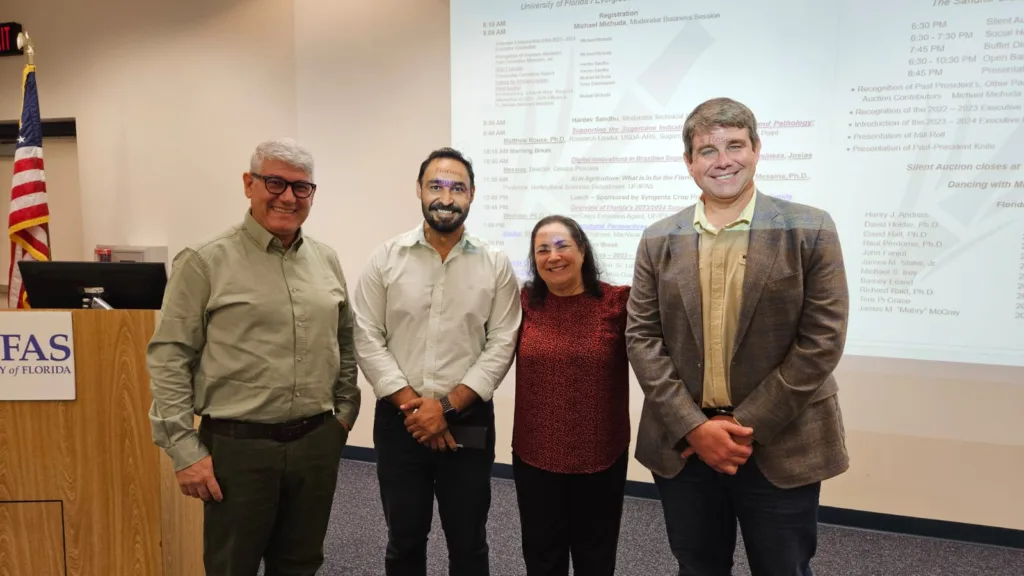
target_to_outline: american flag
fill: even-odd
[[[23,103],[19,134],[16,145],[9,219],[9,235],[11,242],[11,264],[9,272],[8,307],[13,308],[29,308],[28,302],[23,287],[18,262],[24,260],[48,261],[50,257],[49,238],[48,234],[49,214],[44,173],[42,142],[42,129],[34,65],[27,65],[23,74]]]

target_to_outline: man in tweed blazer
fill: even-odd
[[[760,146],[754,114],[741,103],[721,98],[702,103],[688,117],[684,126],[685,158],[689,172],[703,193],[697,204],[647,227],[639,244],[628,310],[627,338],[629,359],[645,395],[635,457],[652,472],[662,500],[670,545],[683,575],[706,576],[731,574],[738,518],[753,576],[811,575],[810,562],[816,550],[820,481],[843,473],[849,466],[834,370],[843,352],[848,318],[848,289],[841,250],[834,222],[826,211],[764,195],[753,184]]]

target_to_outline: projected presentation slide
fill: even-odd
[[[609,282],[631,283],[636,246],[644,227],[693,203],[700,194],[683,164],[682,128],[687,113],[705,99],[727,95],[748,105],[757,117],[762,149],[755,182],[763,193],[829,210],[838,224],[849,277],[852,316],[846,352],[855,355],[1024,366],[1024,0],[804,0],[691,2],[675,0],[451,0],[452,140],[475,161],[478,191],[468,223],[474,232],[510,254],[520,275],[526,275],[530,229],[539,218],[556,212],[574,217],[587,229]]]

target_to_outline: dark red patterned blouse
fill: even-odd
[[[600,299],[585,293],[568,297],[548,295],[544,303],[535,308],[530,305],[527,289],[522,292],[523,317],[516,362],[515,413],[512,446],[515,453],[527,464],[555,473],[590,473],[608,469],[628,447],[630,439],[629,398],[629,373],[625,339],[626,312],[630,286],[612,286],[602,282],[603,295]]]

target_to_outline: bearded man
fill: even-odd
[[[426,575],[426,552],[435,495],[448,547],[451,576],[489,574],[486,524],[491,498],[491,471],[495,456],[494,408],[491,397],[512,364],[522,312],[519,286],[509,257],[466,231],[464,224],[475,195],[473,166],[459,151],[445,148],[432,152],[420,167],[415,189],[425,219],[412,230],[387,241],[374,252],[353,293],[357,361],[377,396],[374,431],[379,486],[388,533],[384,572],[388,575]]]

